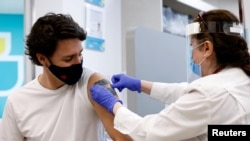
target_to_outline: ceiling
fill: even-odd
[[[0,13],[4,13],[23,14],[24,12],[24,0],[0,0]],[[187,7],[182,4],[176,1],[179,1],[177,0],[163,0],[163,4],[166,3],[170,6],[177,7],[177,11],[179,6],[181,11],[186,11],[192,15],[194,14],[192,13],[197,13],[197,9]],[[225,1],[229,3],[236,2],[237,5],[237,1],[235,0],[202,0],[213,5],[218,5],[219,1]],[[183,6],[180,6],[181,5]]]
[[[24,12],[24,0],[0,0],[0,13],[16,14],[23,14]]]

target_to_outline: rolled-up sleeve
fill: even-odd
[[[154,82],[151,91],[150,96],[153,98],[163,102],[167,104],[170,104],[176,101],[179,97],[183,96],[186,92],[185,92],[187,85],[188,84],[184,82],[182,83],[166,83]]]
[[[148,129],[145,127],[136,128],[132,129],[131,127],[135,127],[135,123],[139,123],[143,118],[127,109],[128,108],[122,107],[120,108],[119,108],[117,112],[114,120],[114,127],[121,132],[125,134],[131,135],[130,136],[136,141],[141,141],[145,139],[145,135],[146,133],[145,129]],[[131,134],[132,134],[133,134],[132,137]],[[144,125],[139,125],[142,126]]]

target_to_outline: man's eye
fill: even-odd
[[[65,62],[69,62],[73,59],[72,58],[72,57],[65,59],[64,60]]]

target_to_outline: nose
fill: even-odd
[[[75,64],[80,64],[82,62],[83,58],[82,56],[77,56],[76,58],[75,56],[74,63]]]
[[[83,60],[83,56],[82,55],[78,57],[78,63],[81,63]]]

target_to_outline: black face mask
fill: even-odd
[[[60,67],[52,64],[48,67],[51,72],[59,79],[65,83],[69,85],[72,85],[76,83],[81,77],[83,69],[82,66],[82,61],[80,64],[76,64],[69,67]]]

